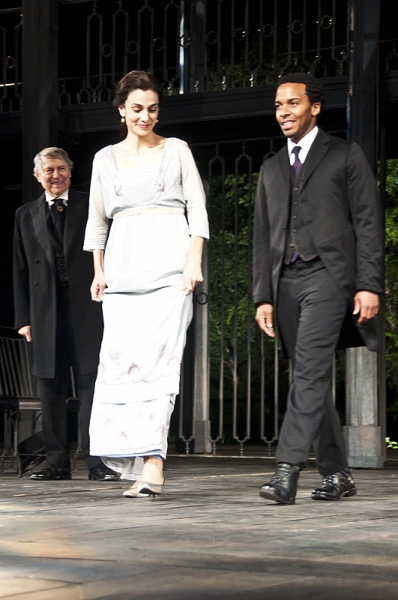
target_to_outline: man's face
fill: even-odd
[[[63,159],[46,157],[42,159],[43,165],[40,171],[35,170],[34,174],[44,189],[46,191],[55,198],[61,196],[65,191],[69,189],[71,180],[71,170],[65,161]]]
[[[277,90],[275,100],[276,118],[285,136],[292,139],[293,142],[297,143],[316,125],[317,119],[322,105],[318,102],[311,104],[306,93],[306,88],[305,84],[299,83],[287,83],[279,86]]]

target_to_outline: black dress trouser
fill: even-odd
[[[313,446],[319,472],[324,475],[340,471],[347,467],[347,460],[342,428],[332,400],[332,378],[333,358],[347,309],[347,301],[319,258],[306,262],[298,259],[295,263],[284,267],[280,283],[277,310],[277,319],[279,331],[283,342],[293,363],[293,382],[289,392],[287,407],[280,434],[276,455],[277,462],[285,462],[305,467],[311,446]]]
[[[102,463],[100,457],[89,456],[89,426],[95,381],[97,373],[93,372],[81,374],[76,355],[70,309],[69,289],[67,283],[60,283],[57,287],[57,298],[56,363],[54,378],[38,378],[38,389],[41,402],[43,435],[47,464],[70,469],[69,449],[67,433],[67,398],[71,396],[71,384],[70,367],[73,367],[76,388],[80,406],[79,411],[81,450],[84,454],[88,469]]]

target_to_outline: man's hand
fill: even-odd
[[[372,292],[366,291],[360,291],[355,294],[354,300],[354,307],[353,314],[359,314],[358,323],[363,323],[377,315],[379,310],[379,298],[378,294]]]
[[[255,319],[258,325],[263,332],[270,337],[275,337],[275,330],[273,326],[273,306],[270,304],[263,303],[265,304],[260,304],[257,308],[256,315]]]
[[[27,342],[31,342],[32,340],[31,330],[31,326],[24,326],[18,330],[18,334],[19,334],[25,337]]]

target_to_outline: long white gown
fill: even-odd
[[[105,278],[107,286],[103,300],[104,331],[90,425],[90,454],[99,456],[125,479],[135,479],[138,474],[133,468],[135,457],[155,456],[165,458],[167,450],[167,433],[176,395],[179,391],[180,369],[187,329],[192,317],[192,295],[186,296],[182,289],[182,272],[186,261],[190,234],[208,238],[208,226],[203,186],[191,153],[186,143],[176,138],[168,138],[165,143],[161,162],[155,166],[133,169],[117,169],[111,146],[102,149],[94,158],[90,198],[90,207],[84,249],[105,248]]]

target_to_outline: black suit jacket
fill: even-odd
[[[18,329],[27,325],[32,326],[32,339],[34,354],[33,372],[37,377],[51,378],[55,377],[56,323],[56,284],[57,280],[54,253],[47,225],[47,216],[45,194],[16,210],[13,253],[14,279],[15,326]],[[64,252],[69,283],[70,305],[76,351],[75,359],[83,374],[97,370],[99,349],[102,337],[102,305],[92,302],[89,288],[93,278],[93,263],[92,254],[82,250],[88,211],[88,195],[70,189],[66,213],[64,237]]]
[[[383,236],[381,215],[375,179],[363,152],[358,144],[348,142],[319,130],[301,170],[298,183],[300,208],[304,223],[322,261],[337,284],[347,298],[348,310],[339,347],[362,345],[364,340],[371,349],[376,349],[377,338],[373,320],[359,327],[361,338],[357,333],[351,313],[355,292],[361,290],[383,293]],[[264,302],[276,305],[287,234],[290,200],[291,169],[287,151],[285,146],[274,156],[263,163],[259,177],[255,210],[254,233],[253,297],[255,304]]]

